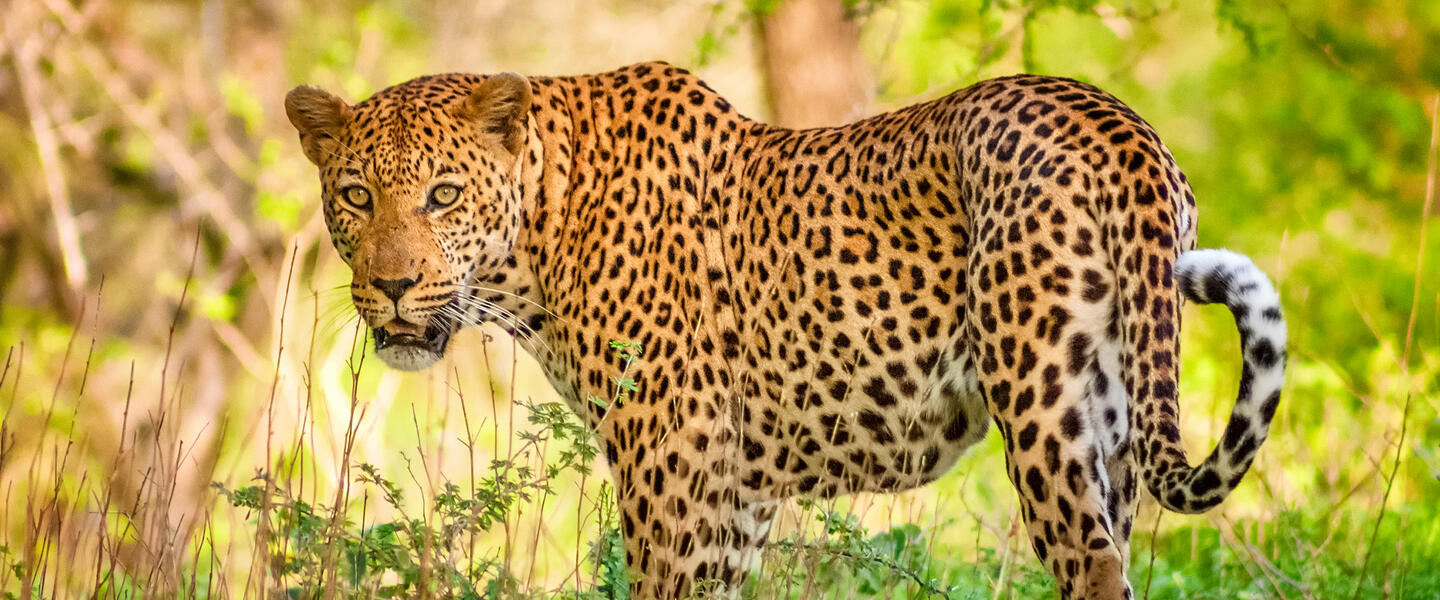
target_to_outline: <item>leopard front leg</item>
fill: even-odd
[[[713,429],[681,428],[653,441],[651,449],[634,453],[634,464],[617,468],[615,474],[633,598],[681,599],[697,595],[738,597],[739,588],[748,574],[759,565],[761,552],[780,502],[772,500],[760,502],[741,499],[733,472],[734,465],[725,449],[735,443]]]

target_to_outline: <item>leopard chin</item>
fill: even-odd
[[[420,371],[430,367],[443,358],[443,351],[435,352],[428,349],[415,346],[394,346],[378,350],[375,354],[390,368],[403,371]]]

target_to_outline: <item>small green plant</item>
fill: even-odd
[[[642,345],[638,342],[611,341],[609,345],[614,351],[621,364],[620,375],[610,378],[616,389],[609,401],[592,395],[587,398],[589,402],[607,410],[612,407],[617,407],[629,400],[631,394],[638,392],[638,383],[630,375],[631,368],[638,360],[643,351]]]
[[[599,498],[598,507],[600,515],[601,530],[599,536],[591,542],[588,559],[594,567],[595,589],[583,595],[576,594],[586,600],[629,600],[629,580],[623,538],[618,525],[618,510],[613,489],[606,483]]]
[[[858,596],[884,595],[903,586],[910,591],[905,597],[929,597],[948,598],[955,589],[942,583],[934,571],[926,536],[919,526],[912,524],[897,525],[884,532],[872,533],[863,526],[856,515],[820,508],[814,500],[803,499],[796,502],[805,511],[814,511],[816,520],[822,524],[824,534],[817,539],[807,539],[798,533],[768,544],[779,556],[769,562],[775,566],[766,572],[764,586],[779,588],[774,590],[751,589],[749,593],[755,597],[781,595],[781,590],[808,587],[851,590]]]
[[[261,483],[231,490],[219,481],[211,485],[233,506],[253,512],[252,526],[270,531],[256,537],[268,540],[268,564],[272,577],[286,583],[285,591],[290,598],[319,598],[332,588],[342,597],[404,598],[418,595],[460,598],[523,598],[521,581],[507,569],[498,548],[472,548],[463,541],[488,531],[511,517],[518,505],[533,503],[540,495],[557,493],[550,483],[566,469],[588,474],[596,452],[588,431],[559,403],[528,405],[531,422],[542,425],[540,432],[523,434],[520,455],[527,446],[540,446],[553,439],[568,442],[557,459],[538,472],[513,460],[494,460],[491,473],[468,490],[446,481],[434,497],[425,518],[410,517],[403,489],[373,465],[361,463],[355,483],[374,491],[400,518],[359,527],[348,514],[300,500],[265,473],[256,474]],[[599,598],[621,598],[611,590],[625,590],[623,546],[611,520],[590,552],[603,579]]]
[[[0,567],[9,571],[16,580],[23,581],[25,576],[24,563],[17,557],[13,555],[9,545],[0,544]],[[2,597],[6,600],[12,600],[18,597],[13,592],[6,590]]]
[[[413,517],[402,487],[371,464],[360,462],[354,482],[363,491],[375,492],[397,518],[372,524],[356,523],[343,502],[327,507],[306,502],[270,473],[257,472],[252,485],[232,489],[217,481],[211,486],[234,507],[246,509],[264,549],[268,572],[289,598],[360,597],[528,598],[536,595],[509,568],[501,548],[477,547],[472,540],[514,518],[520,507],[540,503],[545,496],[557,494],[555,482],[567,472],[589,477],[598,450],[593,433],[565,405],[556,402],[534,403],[516,400],[535,428],[515,434],[520,443],[507,456],[491,459],[489,473],[466,488],[448,480],[440,485],[421,517]],[[623,540],[618,528],[613,488],[604,485],[597,508],[601,527],[587,554],[596,586],[592,591],[571,590],[566,596],[584,600],[627,600],[629,591]],[[640,387],[629,374],[642,350],[637,342],[611,342],[622,369],[612,380],[616,389],[608,401],[591,397],[591,402],[605,408],[623,405]],[[528,457],[545,455],[557,447],[554,457],[539,470],[531,466]]]

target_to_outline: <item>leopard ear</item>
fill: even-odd
[[[344,128],[352,116],[351,108],[341,99],[317,87],[309,86],[298,86],[288,93],[285,100],[286,113],[291,123],[298,131],[303,150],[310,161],[318,166],[337,149]]]
[[[503,73],[488,77],[471,91],[458,107],[455,114],[474,122],[484,134],[494,136],[498,143],[512,156],[518,155],[525,140],[526,120],[531,104],[531,90],[529,81],[523,76],[513,73]]]

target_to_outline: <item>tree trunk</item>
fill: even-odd
[[[848,18],[842,0],[782,0],[772,13],[757,20],[768,99],[774,124],[797,128],[839,125],[865,116],[872,95],[868,67],[859,47],[860,23]]]

